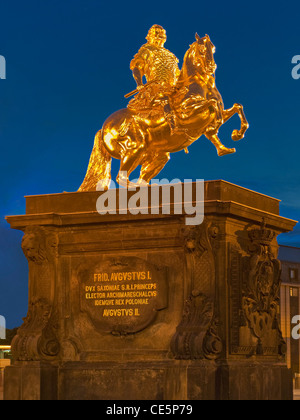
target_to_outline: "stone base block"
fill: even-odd
[[[169,199],[170,213],[120,212],[101,215],[96,211],[98,199],[105,192],[69,193],[30,197],[26,197],[26,215],[6,217],[12,228],[24,231],[22,247],[29,264],[29,299],[28,312],[12,343],[13,365],[5,369],[4,398],[15,400],[42,399],[57,400],[237,400],[292,399],[292,378],[286,366],[286,343],[280,328],[279,312],[280,262],[277,257],[278,250],[277,235],[292,230],[297,222],[279,216],[279,200],[221,181],[205,181],[203,201],[194,198],[193,204],[204,204],[204,219],[200,225],[187,224],[186,213],[177,213],[178,197],[173,192]],[[199,188],[195,182],[191,187],[195,193]]]
[[[60,367],[47,366],[37,363],[33,363],[8,367],[5,371],[6,381],[5,400],[292,400],[293,392],[292,388],[291,373],[284,365],[271,365],[253,362],[249,364],[235,362],[231,364],[202,361],[170,361],[166,362],[107,363],[91,362],[69,362]]]

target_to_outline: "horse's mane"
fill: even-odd
[[[182,83],[184,77],[184,73],[188,64],[189,60],[193,65],[196,54],[197,40],[190,45],[188,50],[185,53],[183,60],[183,62],[179,78],[179,81]]]
[[[194,42],[190,45],[188,50],[186,52],[184,56],[183,62],[185,62],[185,58],[186,59],[188,55],[192,55],[194,57],[196,53],[197,41]]]

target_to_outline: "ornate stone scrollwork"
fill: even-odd
[[[216,226],[212,226],[205,222],[201,225],[190,229],[185,232],[185,244],[187,268],[187,279],[190,283],[190,288],[191,292],[185,302],[182,319],[171,342],[171,349],[174,356],[179,359],[214,359],[218,357],[222,350],[222,342],[218,334],[218,318],[216,312],[215,262],[213,250],[213,242],[216,238],[218,234],[218,230]]]
[[[280,262],[273,254],[271,244],[275,236],[275,232],[267,228],[264,218],[260,227],[247,230],[249,245],[243,249],[247,254],[243,256],[242,249],[232,246],[230,247],[231,275],[230,283],[231,291],[231,351],[236,354],[280,356],[285,355],[286,345],[283,339],[279,324],[278,315],[280,283]]]
[[[46,263],[52,259],[53,257],[57,256],[57,248],[58,242],[56,233],[50,232],[46,232],[46,230],[40,227],[28,227],[25,231],[24,236],[22,240],[22,248],[25,255],[29,262],[33,262],[39,265]]]
[[[12,347],[13,359],[18,360],[28,361],[35,360],[48,360],[57,356],[60,350],[57,331],[58,327],[57,315],[56,315],[53,307],[54,291],[54,284],[56,276],[56,261],[58,243],[57,236],[54,232],[41,227],[27,227],[22,242],[22,249],[29,263],[29,280],[30,300],[27,315],[22,326],[18,330],[17,334],[12,343]]]
[[[57,355],[60,349],[56,334],[57,324],[55,321],[55,317],[50,315],[51,311],[51,304],[45,299],[38,299],[38,300],[30,302],[27,316],[24,320],[23,325],[18,330],[18,332],[12,343],[13,356],[15,360],[27,361],[49,359]]]
[[[277,316],[278,311],[281,269],[279,260],[275,258],[272,252],[270,244],[276,234],[269,229],[266,229],[266,224],[263,219],[260,229],[253,229],[248,232],[249,238],[251,242],[249,248],[249,256],[245,262],[244,278],[245,277],[242,301],[242,306],[247,323],[253,335],[257,340],[256,354],[263,354],[265,347],[273,341],[269,336],[270,331],[276,331],[279,339],[279,352],[281,354],[284,346]]]

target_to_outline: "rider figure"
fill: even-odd
[[[129,107],[135,109],[139,108],[140,103],[147,98],[146,92],[150,98],[146,106],[150,108],[154,105],[159,105],[163,106],[164,115],[170,126],[172,132],[181,131],[176,125],[176,116],[173,109],[170,97],[174,93],[177,80],[180,73],[178,66],[179,61],[176,56],[164,47],[167,38],[165,30],[159,25],[153,25],[148,32],[146,39],[147,43],[142,46],[134,57],[130,64],[130,68],[133,72],[133,76],[137,83],[137,87],[140,91],[136,97],[129,103]],[[145,76],[147,84],[143,89],[143,76]]]

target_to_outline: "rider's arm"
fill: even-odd
[[[143,76],[143,75],[140,69],[138,68],[140,67],[134,67],[132,70],[133,76],[137,84],[137,87],[144,85],[143,84],[142,80]]]
[[[147,58],[148,53],[146,49],[142,47],[139,51],[134,57],[130,64],[130,68],[132,71],[134,79],[136,80],[137,86],[142,86],[143,84],[143,77],[145,74],[145,66]]]

